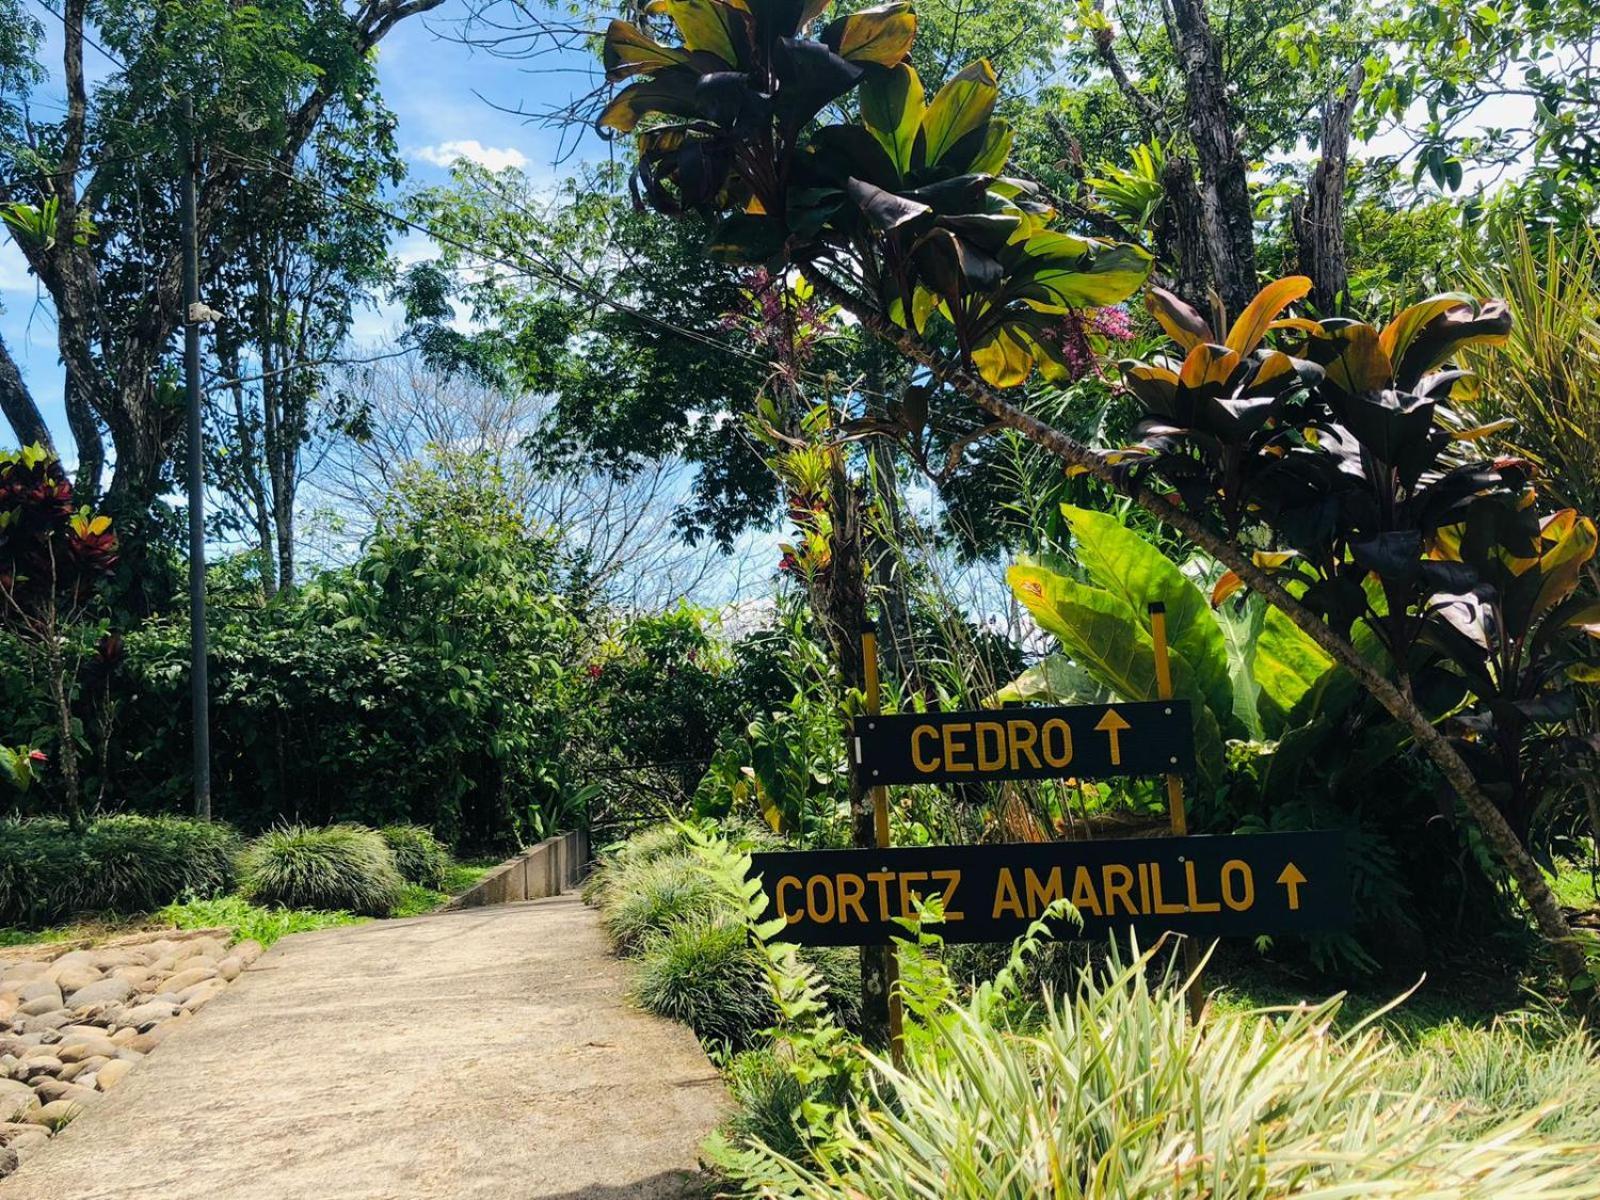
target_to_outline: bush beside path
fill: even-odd
[[[504,1196],[618,1200],[699,1195],[695,1149],[727,1111],[720,1079],[688,1029],[637,1011],[627,1001],[629,966],[610,955],[596,918],[575,896],[344,927],[286,937],[145,1062],[0,1185],[0,1200],[58,1200],[62,1197],[264,1200],[287,1197],[462,1199]]]

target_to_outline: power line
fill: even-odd
[[[107,50],[98,42],[80,28],[78,34],[86,44],[90,46],[123,72],[127,73],[131,70],[121,59]],[[64,31],[70,30],[64,15],[53,8],[44,0],[35,0],[39,7],[55,18],[62,24]]]

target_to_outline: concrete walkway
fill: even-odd
[[[104,1098],[0,1184],[0,1200],[490,1200],[627,1200],[701,1195],[691,1176],[697,1145],[725,1111],[720,1080],[687,1029],[640,1013],[625,1002],[629,967],[609,955],[593,914],[571,896],[295,935],[282,941]]]

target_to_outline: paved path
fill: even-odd
[[[690,1178],[697,1145],[723,1113],[724,1093],[712,1067],[687,1029],[632,1010],[625,1000],[629,967],[609,955],[593,914],[573,896],[294,935],[285,939],[68,1129],[32,1155],[0,1189],[0,1200],[629,1200],[702,1194]]]

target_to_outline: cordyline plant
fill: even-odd
[[[1449,782],[1520,890],[1567,978],[1588,980],[1586,957],[1535,861],[1450,738],[1413,698],[1410,650],[1447,620],[1431,597],[1483,595],[1491,588],[1443,532],[1469,522],[1469,514],[1526,503],[1526,465],[1451,459],[1475,431],[1453,430],[1442,408],[1458,375],[1439,368],[1468,341],[1504,337],[1510,318],[1502,305],[1445,295],[1408,311],[1381,332],[1359,322],[1278,318],[1309,286],[1302,278],[1272,283],[1223,335],[1176,299],[1154,291],[1151,309],[1186,352],[1180,363],[1127,364],[1124,376],[1150,414],[1132,451],[1106,455],[1038,419],[1003,394],[1038,372],[1048,380],[1066,371],[1059,330],[1083,309],[1119,303],[1144,283],[1150,263],[1143,250],[1059,232],[1034,187],[1004,175],[1011,133],[993,113],[999,90],[987,62],[961,70],[930,100],[906,59],[916,26],[907,4],[857,12],[814,29],[828,5],[817,0],[655,0],[645,17],[669,16],[679,44],[662,44],[638,26],[614,21],[603,45],[608,78],[629,81],[599,118],[601,129],[637,135],[636,198],[663,213],[696,212],[717,223],[708,252],[728,261],[803,272],[822,299],[841,308],[964,401],[1139,504],[1219,561],[1305,632],[1402,724]],[[1245,546],[1264,528],[1308,561],[1300,582]],[[1353,641],[1357,622],[1379,632],[1392,667],[1365,656]],[[1509,562],[1527,562],[1527,543],[1504,548]],[[932,348],[936,325],[954,358]],[[1282,350],[1266,345],[1269,332],[1291,342]]]
[[[88,611],[100,583],[116,568],[118,543],[108,518],[74,506],[73,489],[56,457],[37,445],[10,452],[0,451],[0,628],[11,632],[44,669],[55,713],[66,814],[75,831],[83,828],[77,735],[72,710],[79,659],[67,645],[70,636]],[[99,658],[115,651],[115,640],[106,638],[95,653]]]

